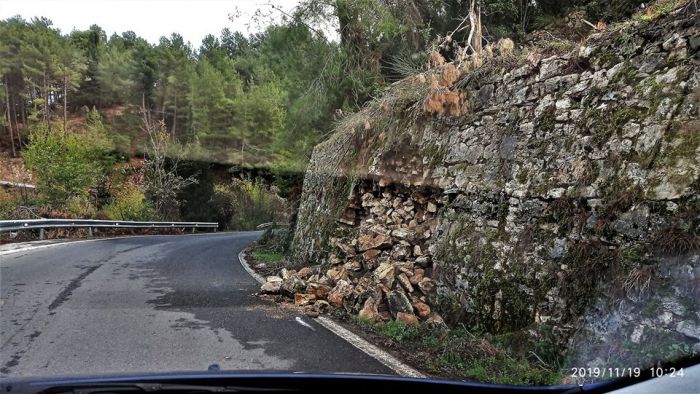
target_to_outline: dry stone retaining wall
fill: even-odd
[[[611,358],[640,363],[660,356],[657,349],[689,353],[700,350],[700,196],[700,122],[697,115],[700,102],[700,17],[678,13],[658,20],[630,22],[610,31],[593,35],[579,50],[554,55],[535,51],[518,60],[488,59],[482,67],[464,73],[451,89],[460,92],[465,110],[462,116],[424,114],[413,119],[409,115],[417,106],[404,103],[385,109],[388,119],[407,117],[410,122],[375,122],[376,113],[366,109],[367,120],[358,120],[356,128],[340,131],[315,149],[306,177],[293,246],[298,259],[316,267],[307,280],[307,294],[322,288],[319,298],[373,320],[401,319],[407,322],[448,320],[495,332],[525,330],[535,336],[547,335],[562,344],[576,344],[572,360],[593,364],[609,363]],[[401,86],[420,89],[426,78],[404,80]],[[655,354],[629,350],[646,346],[655,349]]]

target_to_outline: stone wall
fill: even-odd
[[[397,84],[381,99],[346,122],[332,137],[316,148],[306,175],[293,246],[298,260],[321,266],[317,278],[330,287],[336,304],[373,319],[401,318],[456,322],[497,333],[521,330],[571,345],[571,362],[609,363],[611,359],[637,363],[661,357],[657,349],[683,354],[700,349],[700,181],[700,67],[700,18],[695,14],[678,13],[655,20],[628,22],[592,36],[577,50],[559,53],[543,49],[517,55],[501,54],[462,71],[458,80],[438,88],[459,93],[462,116],[433,115],[420,111],[424,95],[446,66]],[[643,346],[654,347],[654,354],[628,350]]]

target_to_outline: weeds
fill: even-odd
[[[282,260],[284,256],[279,252],[273,251],[266,249],[259,248],[252,251],[251,254],[257,262],[265,263],[267,265],[277,265]]]
[[[365,331],[373,332],[389,339],[399,346],[399,350],[407,352],[409,359],[415,356],[415,362],[419,363],[431,373],[474,381],[502,384],[523,385],[545,385],[559,383],[562,377],[557,362],[550,364],[542,360],[556,360],[559,355],[552,355],[557,350],[533,347],[536,351],[514,351],[502,340],[505,336],[494,337],[483,333],[476,334],[461,326],[450,329],[431,329],[424,326],[410,326],[398,321],[393,321],[386,323],[374,323],[365,319],[353,317],[353,321]],[[542,358],[534,353],[540,351],[548,355]],[[523,343],[528,341],[518,341]]]
[[[690,231],[682,229],[678,226],[672,226],[658,232],[652,242],[653,252],[673,255],[686,253],[700,249],[700,235]]]
[[[633,20],[647,21],[651,21],[663,16],[667,15],[680,8],[687,5],[690,2],[687,0],[662,0],[654,3],[647,7],[645,11],[634,15]]]
[[[655,268],[649,265],[645,265],[631,270],[624,280],[622,286],[627,297],[632,300],[636,300],[646,292],[649,288],[652,280],[656,274]]]

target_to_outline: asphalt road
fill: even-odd
[[[182,236],[151,236],[66,244],[0,256],[0,376],[15,377],[185,371],[204,371],[212,364],[218,364],[222,370],[240,371],[251,370],[392,374],[391,370],[295,310],[258,299],[254,294],[260,286],[238,263],[237,254],[261,234],[259,232]],[[298,316],[314,329],[308,328],[298,322]]]

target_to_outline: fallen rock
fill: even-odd
[[[410,313],[398,312],[396,318],[396,320],[404,323],[408,325],[416,326],[420,324],[419,320],[414,314]]]
[[[262,285],[260,291],[264,294],[278,294],[280,291],[282,283],[281,281],[274,281],[272,282],[267,282]]]
[[[267,277],[266,278],[266,282],[282,282],[283,280],[283,279],[277,276],[269,276]]]
[[[355,260],[350,260],[344,264],[344,268],[351,271],[358,271],[362,270],[362,265],[359,261]]]
[[[417,258],[416,257],[415,263],[420,266],[424,268],[428,267],[430,265],[431,261],[429,256],[426,256],[424,255]]]
[[[414,291],[414,289],[409,279],[405,273],[402,273],[397,276],[398,282],[402,285],[404,289],[410,293]]]
[[[394,265],[389,262],[383,262],[374,272],[375,279],[377,283],[380,283],[390,288],[392,287],[394,282],[395,276],[395,269]]]
[[[352,246],[345,243],[339,242],[337,245],[340,250],[347,256],[350,257],[355,255],[355,248]]]
[[[414,245],[413,250],[413,252],[414,256],[419,257],[417,256],[422,256],[423,252],[421,247],[418,245]]]
[[[360,251],[365,251],[371,249],[377,249],[382,247],[391,246],[391,239],[389,236],[382,234],[378,234],[374,236],[367,234],[362,234],[359,238],[359,247]]]
[[[357,297],[359,297],[363,295],[367,292],[371,290],[370,289],[371,284],[369,278],[365,277],[361,277],[355,284],[353,291],[353,294]],[[361,298],[364,299],[365,297]]]
[[[391,231],[391,235],[394,237],[401,239],[405,239],[409,236],[408,231],[407,231],[403,229],[396,229]]]
[[[294,299],[295,305],[302,306],[307,305],[311,303],[316,300],[316,296],[312,294],[304,294],[299,293],[295,294]]]
[[[284,279],[288,279],[291,275],[291,271],[285,268],[282,268],[279,273],[279,275],[284,281]]]
[[[358,314],[358,317],[374,322],[377,322],[381,320],[381,318],[377,309],[377,303],[373,297],[369,297],[365,302],[363,307]]]
[[[294,294],[302,292],[306,287],[306,283],[297,277],[295,276],[290,276],[281,282],[280,292],[290,297],[294,297]]]
[[[395,316],[400,312],[408,313],[412,314],[413,308],[408,298],[403,290],[397,287],[397,290],[391,291],[388,295],[388,299],[389,309],[392,315]]]
[[[297,274],[298,277],[305,280],[311,276],[313,272],[312,272],[311,268],[307,267],[303,267],[305,268],[300,269]]]
[[[333,305],[337,307],[342,306],[344,301],[347,296],[351,294],[353,289],[351,285],[347,281],[343,280],[339,280],[336,286],[332,290],[328,296],[328,302]]]
[[[427,294],[433,291],[435,286],[434,282],[429,278],[423,278],[422,280],[418,282],[418,286],[422,292]]]
[[[330,305],[327,301],[323,300],[317,300],[314,305],[316,306],[320,313],[325,313],[330,309]]]
[[[376,249],[371,249],[366,251],[362,254],[363,259],[366,261],[375,261],[378,256],[382,252]]]
[[[418,285],[419,282],[424,278],[424,274],[425,270],[421,268],[415,268],[413,276],[409,277],[409,280],[412,285]]]
[[[431,309],[429,305],[425,303],[420,301],[417,301],[412,304],[416,314],[417,315],[422,319],[426,319],[430,317],[431,313]]]
[[[440,315],[435,312],[432,312],[426,321],[426,323],[430,328],[437,329],[443,329],[447,328],[446,323],[445,325],[444,321]]]
[[[303,310],[304,314],[309,317],[315,318],[319,316],[320,312],[319,308],[314,304],[315,305],[306,305]]]
[[[308,284],[309,283],[318,283],[321,275],[315,274],[306,279]]]
[[[316,283],[309,283],[306,288],[306,292],[310,294],[314,294],[318,299],[326,299],[331,291],[332,289],[330,286],[322,284]]]
[[[341,280],[343,280],[347,281],[348,279],[347,271],[345,267],[341,266],[336,266],[326,272],[326,276],[334,283],[336,283]]]
[[[414,266],[413,262],[409,261],[399,261],[401,262],[397,262],[393,263],[397,271],[397,274],[402,273],[404,273],[408,275],[413,275],[414,270]]]

